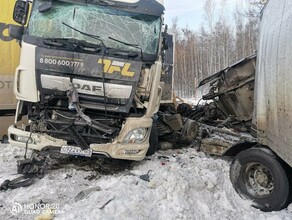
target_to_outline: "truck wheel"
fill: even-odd
[[[149,148],[146,154],[146,156],[150,156],[154,154],[157,151],[158,147],[158,136],[156,128],[154,124],[153,125],[151,131],[151,133],[149,139]]]
[[[232,160],[230,171],[230,178],[233,186],[239,195],[248,197],[254,202],[253,206],[263,211],[277,211],[286,208],[289,197],[289,180],[284,168],[274,155],[265,149],[257,148],[252,148],[241,152]]]

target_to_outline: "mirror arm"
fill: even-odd
[[[12,37],[14,39],[21,41],[24,30],[24,26],[19,26],[11,24],[9,26],[9,33],[10,37]]]
[[[168,29],[168,25],[165,25],[164,32],[162,34],[163,41],[162,44],[163,42],[162,48],[163,50],[167,50],[168,49],[167,34]]]

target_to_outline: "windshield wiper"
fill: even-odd
[[[87,36],[97,40],[101,41],[101,42],[105,48],[105,46],[103,41],[100,37],[100,36],[87,33],[86,33],[75,28],[69,25],[64,22],[62,22],[62,24],[79,33],[85,36]]]
[[[49,46],[61,47],[65,47],[69,45],[73,45],[72,49],[76,50],[74,49],[80,48],[81,50],[91,52],[96,53],[101,51],[101,46],[96,44],[91,43],[84,40],[79,40],[72,38],[45,38],[43,41],[43,43]]]
[[[43,42],[45,45],[59,47],[65,47],[66,45],[67,44],[63,44],[65,43],[60,40],[64,40],[66,39],[56,38],[46,38],[42,40],[44,41]]]
[[[141,59],[143,59],[143,51],[141,47],[140,46],[136,44],[132,44],[125,42],[122,41],[114,38],[112,37],[108,37],[109,39],[122,44],[127,46],[135,48],[140,50],[141,54]]]
[[[107,48],[104,43],[103,41],[104,40],[100,38],[100,36],[87,33],[79,30],[69,25],[64,22],[62,22],[62,24],[79,33],[85,36],[87,36],[100,41],[105,49],[106,48]],[[143,59],[143,52],[142,48],[138,45],[136,44],[132,44],[116,39],[112,37],[108,37],[109,39],[117,42],[127,46],[135,48],[140,50],[141,54],[141,58]],[[125,54],[125,52],[116,52],[116,55],[126,55],[130,57],[135,57],[137,56],[136,53],[129,53]]]

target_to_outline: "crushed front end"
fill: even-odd
[[[155,1],[150,1],[146,5],[141,1],[136,1],[135,6],[131,3],[118,2],[108,5],[95,0],[90,4],[75,3],[74,1],[55,1],[44,11],[46,1],[38,0],[34,2],[28,27],[23,37],[20,64],[16,71],[15,86],[15,92],[18,102],[16,118],[20,120],[23,115],[27,115],[29,123],[18,128],[12,125],[9,129],[9,138],[12,145],[21,146],[40,151],[55,151],[71,155],[88,156],[96,155],[112,158],[132,160],[140,160],[144,158],[149,147],[149,137],[152,129],[153,115],[158,111],[161,96],[160,79],[162,68],[162,59],[160,53],[162,45],[162,16],[164,8],[161,4]]]

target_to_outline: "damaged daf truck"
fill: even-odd
[[[159,109],[162,92],[160,80],[162,74],[166,68],[164,63],[167,46],[167,28],[163,28],[163,16],[164,10],[163,1],[149,0],[81,0],[77,1],[65,0],[34,0],[33,3],[26,1],[17,1],[14,10],[14,20],[23,26],[10,29],[10,35],[17,39],[21,40],[21,51],[20,64],[16,71],[14,92],[18,101],[16,113],[16,121],[21,120],[22,116],[27,115],[29,122],[20,127],[12,126],[8,130],[10,143],[15,146],[27,147],[37,151],[49,151],[88,157],[95,156],[110,158],[130,160],[142,160],[146,155],[154,152],[157,145],[157,133],[153,125],[153,117]]]

